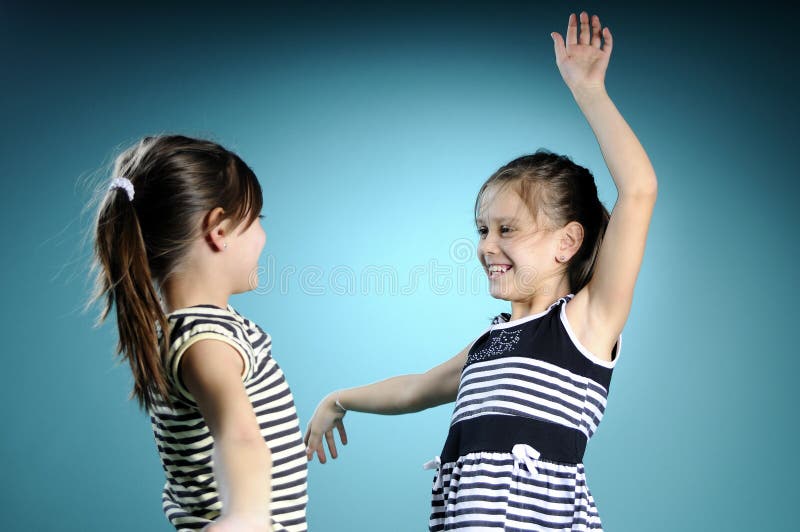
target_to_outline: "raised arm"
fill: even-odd
[[[412,374],[399,376],[364,386],[347,389],[331,393],[320,402],[307,428],[304,440],[307,446],[307,456],[310,461],[316,453],[320,462],[325,464],[326,456],[322,441],[324,435],[332,458],[338,457],[333,434],[334,427],[338,430],[342,443],[347,444],[346,432],[342,420],[347,410],[378,414],[393,415],[416,412],[450,402],[455,400],[460,380],[460,375],[466,360],[468,348],[465,348],[454,357],[422,374]],[[337,399],[345,410],[335,404]]]
[[[271,453],[261,434],[255,414],[242,382],[243,361],[234,348],[221,341],[205,339],[197,342],[188,348],[181,361],[181,374],[187,387],[194,397],[214,439],[214,457],[213,468],[223,506],[221,518],[205,529],[216,532],[225,532],[229,530],[263,532],[272,531],[269,509],[271,486]]]
[[[570,14],[566,42],[559,33],[553,33],[556,61],[561,74],[598,140],[602,154],[617,188],[618,196],[599,252],[592,279],[582,292],[576,295],[575,302],[584,305],[586,326],[602,336],[615,339],[623,329],[631,307],[634,288],[643,258],[647,234],[657,195],[657,182],[655,172],[644,149],[607,94],[604,81],[613,45],[613,40],[610,30],[602,27],[599,18],[582,12],[580,16],[580,32],[576,15]]]

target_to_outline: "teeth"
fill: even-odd
[[[506,271],[511,268],[509,267],[511,266],[495,265],[490,265],[488,269],[489,269],[490,272],[495,273],[501,273]]]

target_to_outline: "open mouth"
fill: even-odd
[[[492,264],[487,267],[489,279],[496,279],[501,277],[507,273],[512,267],[511,265],[503,264]]]

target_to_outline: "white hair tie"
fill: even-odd
[[[122,177],[116,177],[111,180],[109,190],[120,188],[124,189],[127,194],[129,201],[132,201],[134,197],[134,188],[132,182],[128,178]]]

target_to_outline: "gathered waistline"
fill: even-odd
[[[525,444],[537,450],[542,460],[571,465],[582,463],[587,441],[585,434],[579,430],[543,420],[507,415],[486,414],[473,418],[460,421],[452,425],[440,456],[441,463],[455,462],[460,456],[477,452],[511,452],[517,444]]]

